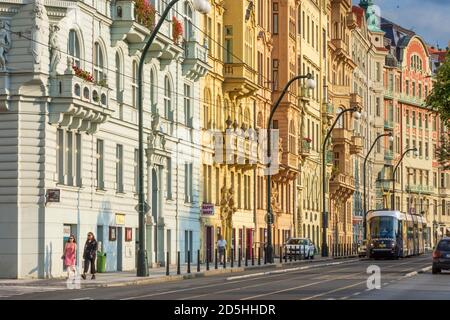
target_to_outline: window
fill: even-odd
[[[193,179],[192,181],[193,173],[193,164],[191,163],[185,163],[185,202],[190,203],[194,202],[193,201]]]
[[[193,124],[191,105],[191,89],[190,85],[184,84],[184,107],[185,125],[188,127],[192,128]]]
[[[232,26],[226,26],[225,29],[225,63],[233,63],[233,30]]]
[[[237,191],[237,206],[238,208],[242,208],[242,190],[241,175],[239,172],[237,175],[237,186],[238,184]]]
[[[381,114],[381,106],[380,99],[378,96],[376,99],[376,116],[380,116]]]
[[[193,30],[193,26],[192,22],[193,12],[189,2],[186,1],[184,4],[184,30],[185,34],[184,36],[186,41],[190,41],[193,37],[194,35]]]
[[[315,25],[314,21],[311,21],[312,25],[311,29],[312,35],[311,39],[312,41],[312,47],[315,47],[315,33],[314,35],[315,29]]]
[[[171,158],[167,158],[167,163],[166,182],[166,198],[169,200],[173,199],[172,198],[172,160]]]
[[[414,98],[416,95],[416,83],[414,82],[412,82],[412,94]]]
[[[58,183],[60,184],[64,184],[64,135],[64,131],[61,129],[57,129],[57,144],[56,148],[57,156],[57,169]]]
[[[167,120],[172,121],[173,121],[173,117],[172,104],[171,97],[172,93],[171,84],[170,80],[168,76],[165,77],[164,86],[164,115]]]
[[[82,185],[82,137],[80,133],[76,133],[75,136],[75,162],[76,182],[75,180],[76,186],[81,187]]]
[[[433,187],[436,188],[437,188],[437,173],[435,172],[433,172]]]
[[[406,95],[409,95],[409,80],[406,80],[406,85],[405,83],[406,89]]]
[[[415,127],[416,125],[416,114],[414,110],[412,113],[412,126]]]
[[[440,186],[440,188],[445,188],[445,174],[443,173],[441,173]]]
[[[303,39],[305,39],[306,30],[305,25],[305,13],[303,10],[302,15],[302,25]]]
[[[97,141],[97,158],[96,162],[97,182],[97,189],[102,190],[104,190],[104,141],[99,139]]]
[[[121,102],[122,98],[122,72],[121,61],[120,57],[119,52],[116,52],[115,62],[116,66],[115,72],[116,76],[116,100],[119,102]]]
[[[344,128],[344,122],[345,114],[341,116],[338,121],[336,125],[336,128]],[[342,108],[338,108],[336,112],[336,116],[338,116],[342,111],[343,113],[343,109]]]
[[[423,153],[423,145],[422,141],[419,141],[419,157],[422,157]]]
[[[157,90],[154,89],[157,87],[156,81],[156,77],[155,70],[152,68],[150,72],[150,96],[151,110],[153,114],[157,113],[156,94],[155,94]]]
[[[278,13],[273,13],[273,33],[274,35],[278,35],[278,23],[279,25],[278,18]]]
[[[105,76],[104,69],[104,58],[102,50],[100,44],[97,42],[95,42],[94,47],[94,77],[96,82],[103,80]]]
[[[81,65],[81,54],[80,43],[77,34],[75,30],[70,30],[69,34],[68,47],[68,52],[69,56],[73,59],[73,63],[78,67],[82,66]]]
[[[208,89],[205,89],[204,95],[203,108],[203,128],[206,129],[210,129],[211,127],[211,109],[210,111],[211,103],[211,97],[210,93]]]
[[[203,185],[203,202],[206,203],[212,203],[212,166],[207,165],[203,165],[203,180],[204,178]]]
[[[424,120],[425,124],[425,129],[428,130],[429,129],[428,120],[428,114],[425,114]]]
[[[409,110],[406,110],[406,125],[409,126],[410,125],[410,121]]]
[[[292,154],[296,154],[296,141],[295,132],[296,132],[293,119],[290,121],[289,130],[289,150]]]
[[[217,54],[219,59],[222,60],[223,60],[222,42],[222,27],[220,23],[218,23],[217,26],[217,32],[218,30],[217,37],[217,42],[216,40],[217,46]]]
[[[132,66],[132,81],[131,85],[132,89],[132,106],[136,108],[137,108],[138,98],[138,83],[137,85],[138,79],[138,69],[137,62],[135,61],[133,61]]]
[[[119,144],[116,147],[116,190],[119,194],[124,192],[123,181],[123,146]]]
[[[307,42],[310,43],[310,18],[311,17],[307,16]]]
[[[434,161],[436,158],[437,149],[437,145],[435,144],[433,144],[433,152],[432,157]]]
[[[418,115],[418,124],[419,128],[422,128],[422,113],[419,112]]]
[[[220,205],[220,169],[218,166],[215,170],[215,201],[216,205]]]
[[[419,83],[418,86],[418,97],[421,98],[422,98],[422,84]]]
[[[427,142],[425,142],[425,156],[428,160],[429,154],[429,143]]]
[[[66,168],[67,181],[67,185],[73,186],[73,136],[72,132],[68,131],[67,133],[66,148],[66,155],[65,153],[66,164],[65,168]]]
[[[137,194],[139,191],[139,150],[137,149],[135,149],[134,154],[134,179],[135,193]]]
[[[245,35],[245,61],[249,66],[253,66],[253,42],[252,44],[253,38],[253,32],[251,28],[249,26]]]

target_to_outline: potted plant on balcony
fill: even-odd
[[[172,33],[173,41],[177,44],[178,44],[179,38],[182,36],[183,32],[183,26],[181,22],[174,16],[173,15],[172,22]]]
[[[134,0],[135,2],[135,12],[136,20],[141,24],[147,27],[148,29],[153,30],[155,23],[155,15],[156,11],[154,7],[149,1],[150,0]]]
[[[93,83],[94,81],[94,79],[92,75],[87,71],[83,70],[76,65],[73,65],[72,68],[74,71],[76,76],[80,78],[85,80],[86,81]]]

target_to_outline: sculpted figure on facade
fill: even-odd
[[[52,25],[50,28],[50,37],[49,41],[50,49],[50,74],[52,75],[56,75],[58,65],[61,59],[61,53],[60,49],[58,33],[60,29],[57,25]]]
[[[11,47],[11,33],[9,29],[9,24],[5,21],[0,21],[0,71],[6,71],[7,58],[7,54]]]
[[[45,13],[45,9],[42,0],[35,0],[35,7],[33,12],[34,16],[34,23],[31,29],[32,40],[31,43],[31,52],[33,56],[35,64],[39,64],[41,57],[41,50],[43,41],[42,40],[43,24],[46,17],[44,13]]]

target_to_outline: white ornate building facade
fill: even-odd
[[[78,262],[82,257],[82,250],[87,232],[94,232],[107,256],[106,271],[135,269],[138,217],[135,207],[137,203],[137,154],[138,142],[137,77],[138,63],[145,38],[150,35],[151,21],[142,21],[134,1],[85,0],[81,1],[21,0],[0,2],[1,56],[6,59],[0,72],[0,277],[18,278],[33,277],[55,277],[64,273],[61,258],[65,238],[74,233],[79,245]],[[207,49],[196,40],[198,36],[192,26],[200,17],[188,2],[180,1],[170,14],[185,23],[185,41],[177,42],[173,31],[174,21],[166,21],[147,55],[143,78],[144,96],[145,191],[150,209],[146,221],[147,256],[150,266],[166,264],[166,252],[170,252],[169,263],[175,263],[177,250],[185,260],[189,249],[194,260],[199,246],[199,160],[199,80],[209,67],[206,61]],[[164,2],[155,1],[156,21]]]

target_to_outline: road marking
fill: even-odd
[[[368,281],[364,281],[354,284],[350,285],[343,287],[342,287],[332,290],[319,294],[305,298],[299,299],[302,300],[309,300],[326,295],[332,293],[333,293],[347,289],[351,288],[356,286],[367,282]]]
[[[291,268],[279,270],[263,272],[255,274],[244,275],[240,276],[235,276],[226,278],[227,281],[230,280],[245,279],[258,276],[262,276],[267,275],[284,273],[302,270],[306,270],[315,268],[339,265],[355,262],[360,261],[358,260],[355,259],[351,260],[339,262],[336,262],[323,264],[319,264],[310,266],[306,266]]]
[[[95,300],[93,298],[87,297],[83,297],[81,298],[75,298],[70,300]]]

